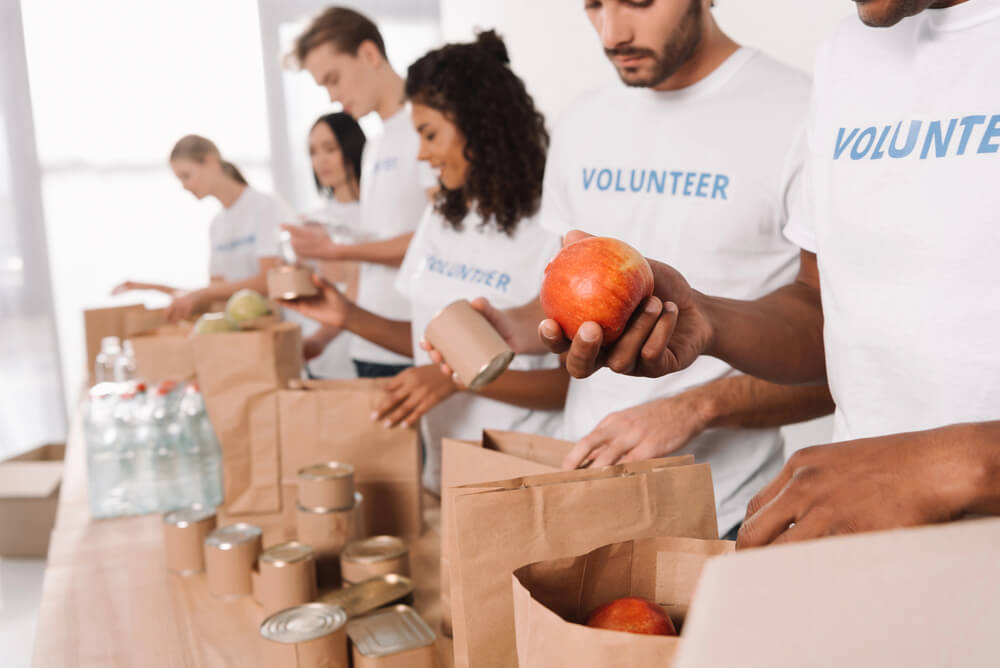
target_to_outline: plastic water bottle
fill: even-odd
[[[84,431],[87,455],[87,480],[90,511],[93,517],[107,517],[124,512],[127,508],[124,490],[124,482],[118,450],[115,446],[117,440],[113,415],[118,398],[119,387],[111,383],[100,383],[90,390],[84,412]]]
[[[118,360],[122,353],[120,341],[117,336],[104,337],[101,341],[101,349],[95,360],[95,378],[97,383],[112,382],[116,380],[116,368]]]
[[[198,481],[200,503],[208,507],[216,507],[221,505],[223,496],[222,485],[222,453],[220,445],[206,411],[203,397],[195,383],[188,385],[181,406],[181,411],[188,435],[188,456],[192,463],[194,474]]]
[[[137,377],[136,363],[134,351],[131,341],[126,340],[123,345],[120,353],[115,360],[114,375],[114,379],[118,382],[126,382],[135,380]]]
[[[154,462],[155,442],[152,425],[149,419],[149,405],[151,401],[146,395],[146,387],[141,383],[136,391],[124,396],[116,410],[115,421],[118,432],[118,447],[123,468],[126,472],[128,496],[130,500],[130,514],[140,514],[154,512],[158,507],[158,498]]]
[[[165,383],[158,388],[146,414],[152,440],[154,480],[154,485],[156,492],[156,511],[165,511],[174,509],[194,503],[195,490],[192,484],[190,460],[187,456],[186,432],[175,411],[171,411],[171,392],[176,388],[174,383]]]

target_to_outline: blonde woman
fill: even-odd
[[[165,315],[169,321],[181,320],[206,309],[214,302],[224,300],[240,289],[249,288],[265,294],[267,270],[280,264],[278,245],[279,224],[294,219],[294,211],[282,200],[250,186],[237,167],[223,158],[214,142],[197,135],[187,135],[177,142],[170,154],[170,166],[183,187],[197,198],[213,197],[223,206],[210,225],[210,283],[202,288],[186,291],[164,285],[127,281],[116,287],[113,294],[145,289],[164,292],[174,297]]]

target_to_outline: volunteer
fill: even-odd
[[[317,84],[326,88],[332,101],[341,103],[345,112],[357,119],[375,111],[383,121],[383,133],[367,142],[363,156],[361,179],[361,226],[375,240],[353,244],[336,243],[320,230],[289,226],[295,251],[299,256],[327,260],[349,260],[361,262],[358,297],[358,305],[385,318],[406,320],[409,316],[409,303],[394,287],[399,265],[427,203],[430,190],[435,186],[435,177],[428,167],[417,160],[419,139],[411,124],[405,102],[404,82],[388,62],[383,38],[373,22],[349,8],[332,7],[322,12],[296,41],[289,60],[311,73]],[[351,341],[351,353],[359,377],[393,377],[412,363],[411,357],[357,337]]]
[[[315,184],[324,201],[321,208],[305,215],[308,220],[323,223],[336,232],[360,230],[360,208],[359,201],[362,152],[365,144],[365,135],[355,119],[344,111],[323,115],[315,122],[309,133],[308,146]],[[355,377],[355,372],[349,357],[350,335],[339,336],[339,330],[307,321],[303,325],[303,355],[309,375],[316,378],[334,378]],[[357,289],[358,264],[347,261],[326,261],[319,264],[322,275],[328,280],[343,287],[344,292],[349,298],[356,299]]]
[[[560,235],[575,227],[597,235],[619,238],[649,255],[671,258],[702,285],[731,298],[755,298],[792,279],[798,265],[798,249],[781,235],[790,196],[796,190],[800,159],[792,150],[805,115],[809,91],[807,77],[754,49],[737,45],[717,26],[707,0],[655,0],[645,3],[603,0],[586,3],[586,12],[621,80],[578,100],[555,127],[546,171],[541,212],[542,224]],[[705,358],[684,373],[656,380],[618,376],[608,371],[571,381],[565,410],[563,436],[577,443],[564,464],[569,469],[591,461],[591,467],[689,452],[712,467],[720,536],[733,538],[750,499],[780,468],[785,458],[780,426],[830,413],[833,407],[826,386],[786,388],[738,373],[721,360]],[[535,343],[541,312],[536,301],[520,328]]]
[[[215,302],[225,300],[240,289],[249,288],[266,295],[266,275],[268,270],[280,264],[278,257],[278,225],[293,218],[293,210],[278,198],[251,187],[236,166],[224,160],[215,144],[202,136],[188,135],[177,141],[170,155],[170,165],[183,187],[197,198],[214,197],[223,207],[210,224],[210,285],[185,293],[166,286],[127,282],[117,287],[115,293],[136,289],[154,289],[175,295],[166,312],[166,318],[171,321],[182,320],[207,309]]]
[[[869,0],[856,5],[864,26],[851,18],[820,50],[808,129],[807,188],[785,231],[801,248],[801,267],[794,281],[757,300],[722,299],[695,291],[675,268],[653,262],[657,285],[651,304],[667,302],[657,317],[641,315],[608,354],[598,358],[599,337],[581,331],[573,342],[565,364],[573,375],[584,376],[602,362],[657,377],[691,365],[699,354],[717,357],[747,372],[788,384],[828,379],[837,405],[832,444],[799,451],[751,503],[737,544],[741,547],[945,521],[969,514],[1000,514],[1000,358],[995,341],[1000,316],[997,212],[1000,201],[1000,83],[990,69],[970,66],[994,61],[1000,39],[1000,1],[934,2],[927,0]],[[539,328],[553,350],[566,349],[556,324],[545,321]],[[705,284],[692,274],[691,285],[700,290]]]
[[[353,332],[403,354],[416,353],[417,366],[398,374],[387,386],[389,395],[372,418],[412,426],[422,417],[422,438],[428,453],[423,482],[433,491],[440,488],[440,438],[479,439],[483,428],[515,430],[538,434],[554,434],[569,378],[552,355],[520,355],[500,377],[476,393],[465,391],[443,375],[416,344],[432,317],[450,302],[487,293],[495,304],[512,307],[534,299],[546,264],[559,248],[559,238],[541,228],[537,218],[548,138],[542,118],[520,79],[509,69],[506,49],[501,39],[491,31],[479,34],[476,43],[448,45],[425,55],[410,67],[405,89],[412,103],[412,121],[421,138],[419,155],[439,172],[441,188],[421,222],[400,269],[397,287],[410,299],[411,313],[407,321],[385,319],[349,302],[336,290],[326,285],[323,298],[291,306],[312,318]]]

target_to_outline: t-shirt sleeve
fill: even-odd
[[[783,232],[786,238],[803,249],[815,253],[816,249],[814,221],[815,217],[812,203],[813,199],[811,176],[808,132],[804,128],[792,146],[787,159],[784,173],[782,198],[783,216]]]
[[[433,213],[433,205],[428,205],[410,242],[395,279],[395,287],[399,293],[411,300],[414,298],[412,286],[416,283],[416,278],[424,268],[427,252],[429,226],[435,223],[436,219]]]
[[[543,227],[561,237],[575,227],[572,221],[569,193],[563,143],[560,138],[568,133],[557,127],[553,133],[544,174],[542,199],[539,216]]]

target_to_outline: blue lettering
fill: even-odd
[[[885,126],[871,157],[872,160],[882,159],[884,152],[882,149],[883,144],[892,126]]]
[[[636,186],[635,181],[636,170],[634,168],[631,173],[630,180],[630,188],[632,192],[641,192],[644,183],[646,178],[646,170],[637,170],[641,177],[638,186]]]
[[[935,157],[945,157],[958,119],[952,118],[949,123],[946,135],[942,138],[940,121],[933,121],[929,123],[928,129],[923,148],[920,155],[920,159],[926,159],[931,147],[932,140],[933,141],[935,150]]]
[[[729,183],[729,179],[728,176],[721,174],[716,174],[713,187],[712,198],[715,199],[717,194],[721,194],[721,198],[725,200],[728,199],[725,190]]]
[[[484,283],[489,287],[493,287],[493,282],[496,276],[496,271],[490,271],[489,273],[485,274],[485,278]]]
[[[704,198],[708,196],[705,190],[708,186],[709,179],[711,175],[710,173],[701,173],[699,177],[696,191],[694,196]]]
[[[615,192],[625,192],[626,188],[622,186],[620,182],[621,176],[621,169],[616,170],[615,183]]]
[[[596,170],[592,168],[590,171],[589,176],[585,167],[582,171],[583,180],[583,184],[584,190],[588,190],[590,185],[593,180]]]
[[[676,171],[672,171],[670,174],[672,178],[673,183],[671,192],[672,196],[676,194],[678,182],[679,177],[683,175],[683,172]]]
[[[597,179],[597,186],[600,190],[604,191],[611,187],[612,175],[610,170],[606,169],[602,169],[598,174]],[[602,186],[602,178],[606,175],[607,177],[606,182]]]
[[[690,196],[692,187],[694,186],[694,180],[695,172],[687,172],[685,176],[685,184],[683,194],[685,196]]]
[[[983,137],[979,147],[977,153],[996,153],[999,147],[990,140],[1000,137],[1000,115],[993,115]]]
[[[858,137],[851,151],[851,160],[857,160],[861,159],[867,154],[875,140],[876,130],[875,126],[872,126],[865,129]],[[868,138],[868,142],[864,149],[860,149],[861,141],[867,136]]]
[[[647,193],[654,187],[654,182],[656,182],[655,186],[658,193],[663,194],[667,175],[665,171],[655,172],[653,170],[649,170],[649,179],[647,187]],[[660,177],[659,180],[656,179],[658,173]]]
[[[510,283],[510,277],[507,273],[502,273],[498,278],[496,286],[497,290],[507,291],[507,288]]]
[[[835,143],[834,160],[838,159],[850,144],[860,130],[857,128],[852,129],[849,135],[844,139],[845,128],[841,127],[838,131],[838,136]]]
[[[973,128],[974,126],[985,122],[985,115],[971,115],[962,118],[961,123],[963,126],[963,133],[958,148],[957,155],[964,155],[967,144]]]
[[[919,133],[922,126],[922,121],[916,120],[910,122],[910,129],[905,145],[901,150],[896,147],[898,133],[902,123],[897,124],[889,149],[889,155],[893,158],[903,158],[909,155],[913,150],[916,144]]]

